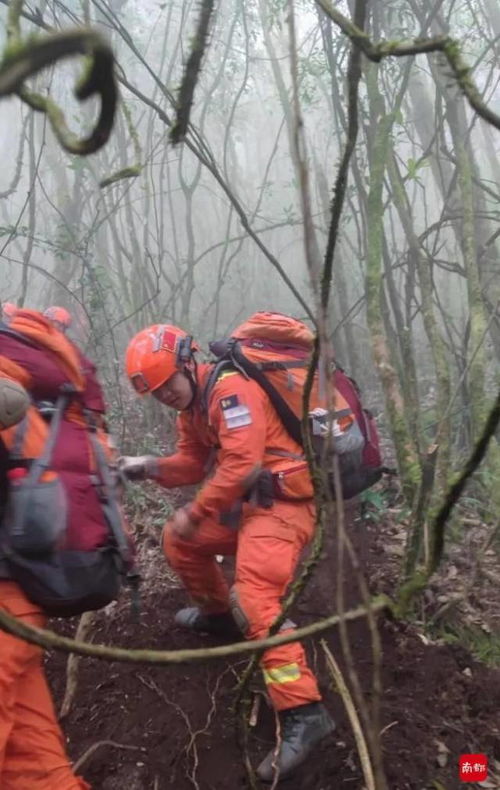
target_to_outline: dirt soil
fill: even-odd
[[[247,663],[245,659],[158,668],[80,660],[78,688],[72,710],[63,722],[71,756],[76,762],[94,745],[99,744],[83,761],[80,772],[95,790],[237,790],[249,787],[237,741],[233,705],[238,677]],[[388,790],[452,790],[479,786],[458,781],[458,758],[463,753],[485,753],[495,774],[500,766],[500,672],[475,662],[462,648],[430,643],[415,627],[380,619],[380,630],[383,648],[381,726]],[[187,602],[184,593],[165,567],[151,527],[143,533],[140,553],[147,572],[140,625],[132,622],[126,600],[98,614],[92,634],[93,641],[130,647],[149,646],[163,650],[215,644],[212,639],[188,634],[173,625],[174,612]],[[325,701],[338,726],[333,736],[322,745],[294,777],[278,785],[288,790],[361,790],[365,787],[348,719],[327,670],[320,640],[309,641],[307,647],[311,662],[318,676]],[[387,558],[383,526],[362,522],[353,508],[348,515],[351,535],[374,592],[389,585],[383,571]],[[335,568],[333,547],[327,545],[319,571],[292,614],[295,621],[302,625],[335,611]],[[349,626],[352,653],[363,690],[370,701],[372,682],[372,660],[369,634],[365,625],[357,621]],[[251,729],[249,750],[254,767],[274,744],[274,716],[263,701],[256,726]],[[54,653],[47,656],[47,669],[58,706],[64,695],[66,656]],[[353,572],[344,572],[346,609],[361,602]],[[337,631],[330,631],[325,638],[333,653],[344,667]],[[72,633],[76,624],[60,621],[54,624],[58,631]],[[480,787],[499,788],[499,782],[491,778]],[[224,560],[224,566],[230,575],[231,560]],[[261,682],[256,678],[253,687],[257,692]]]

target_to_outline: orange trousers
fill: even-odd
[[[75,776],[65,752],[64,738],[57,722],[53,704],[44,674],[42,662],[43,650],[0,631],[0,790],[90,790],[90,785]],[[44,613],[27,599],[18,585],[13,582],[0,580],[0,607],[31,625],[43,627],[46,621]]]
[[[231,609],[246,638],[257,639],[267,635],[270,626],[281,611],[281,600],[294,574],[301,550],[311,539],[314,527],[314,507],[311,503],[276,501],[271,509],[245,507],[241,527],[237,532],[209,519],[202,521],[195,535],[191,540],[177,538],[166,528],[164,532],[164,549],[168,562],[180,577],[195,603],[207,614],[223,613]],[[307,665],[304,651],[300,643],[296,642],[270,649],[263,654],[261,664],[265,683],[276,711],[286,709],[321,699],[315,677]],[[215,559],[215,554],[236,555],[235,582],[230,592],[221,569]]]

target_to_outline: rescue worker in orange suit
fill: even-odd
[[[0,630],[0,789],[8,790],[91,790],[88,784],[74,775],[65,752],[64,738],[60,729],[43,669],[43,652],[40,647],[27,643]],[[22,373],[22,368],[4,357],[0,357],[0,427],[2,431],[9,429],[23,418],[30,403],[26,390],[17,380]],[[0,559],[0,607],[30,625],[44,627],[46,619],[42,611],[25,596],[18,584],[9,579]],[[0,485],[5,491],[6,482],[3,478]],[[0,441],[0,456],[5,451]],[[29,375],[25,373],[27,387]]]
[[[196,363],[193,352],[197,350],[187,334],[173,325],[154,325],[139,332],[131,341],[126,352],[126,372],[138,394],[151,393],[161,403],[179,411],[177,448],[173,455],[161,458],[146,456],[121,458],[122,471],[132,479],[150,478],[167,488],[204,482],[192,504],[177,510],[163,531],[163,545],[168,562],[179,575],[196,605],[178,611],[175,622],[197,632],[234,637],[235,623],[247,639],[263,638],[281,611],[280,601],[293,576],[302,548],[311,540],[315,522],[312,498],[290,501],[272,497],[271,487],[276,475],[291,475],[305,465],[291,457],[301,451],[288,436],[266,394],[257,383],[234,371],[225,371],[214,384],[206,405],[202,394],[213,365]],[[268,649],[260,662],[270,698],[281,719],[281,749],[277,760],[273,749],[258,767],[257,774],[263,781],[272,781],[277,769],[283,778],[305,760],[315,745],[335,728],[323,704],[316,680],[307,664],[303,648],[298,642]],[[215,556],[236,554],[235,582],[230,591]],[[208,472],[214,452],[216,457],[215,466]],[[282,631],[290,630],[290,622],[283,624]],[[233,523],[240,510],[239,527]]]
[[[42,649],[0,632],[0,790],[89,790],[89,784],[73,774],[44,673]],[[26,390],[35,395],[40,411],[53,407],[53,397],[65,379],[50,352],[58,349],[65,333],[71,324],[71,316],[65,311],[50,319],[35,311],[14,308],[8,327],[14,331],[14,337],[2,335],[2,352],[0,356],[0,446],[1,504],[5,504],[6,468],[8,464],[9,428],[22,418],[21,399],[12,388],[23,391],[26,399],[24,411],[30,403]],[[59,465],[59,475],[66,477],[71,492],[71,479],[78,495],[71,497],[71,522],[79,525],[83,540],[94,540],[96,533],[104,529],[101,509],[91,483],[86,434],[71,422],[63,420],[64,439],[57,446],[54,457]],[[11,579],[8,567],[0,552],[0,607],[29,624],[43,627],[47,619],[43,611],[29,600],[19,585]],[[105,404],[94,366],[80,351],[75,344],[70,343],[76,355],[71,366],[85,377],[84,403],[100,429],[104,424]],[[36,457],[40,451],[40,435],[27,431],[26,450],[28,456]],[[36,345],[25,345],[16,338],[15,332],[28,333]],[[41,342],[43,336],[49,345]],[[66,337],[63,346],[69,345]]]

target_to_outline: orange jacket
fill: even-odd
[[[175,454],[158,460],[158,473],[154,478],[167,488],[197,483],[208,477],[191,505],[190,516],[195,521],[227,511],[249,488],[261,469],[269,469],[275,474],[291,481],[288,487],[291,498],[307,499],[313,496],[312,484],[300,447],[288,435],[266,394],[257,383],[236,372],[225,372],[216,382],[210,395],[207,414],[203,414],[198,397],[191,409],[178,414],[178,439]],[[201,391],[212,366],[204,364],[198,366],[197,377]],[[207,477],[213,465],[215,452],[215,469],[212,475]]]

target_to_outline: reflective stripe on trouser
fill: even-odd
[[[310,503],[276,502],[271,510],[245,506],[241,528],[238,533],[208,519],[203,521],[192,539],[182,540],[164,532],[164,550],[170,565],[177,572],[194,601],[206,613],[219,613],[229,610],[228,587],[220,567],[215,561],[214,554],[237,554],[235,581],[231,594],[231,604],[238,624],[244,625],[246,638],[256,639],[266,635],[270,626],[281,610],[280,602],[293,576],[301,550],[311,538],[314,527],[314,509]],[[321,699],[316,681],[307,664],[302,646],[297,642],[265,651],[261,663],[267,688],[276,709],[281,710]]]
[[[294,574],[301,551],[311,538],[314,527],[314,509],[311,503],[276,501],[271,510],[258,509],[245,515],[239,535],[233,596],[244,614],[248,624],[246,636],[251,639],[263,638],[281,610],[281,601]],[[275,709],[281,710],[321,699],[316,680],[307,664],[304,651],[300,643],[296,642],[270,649],[263,654],[261,665],[265,683]],[[281,634],[292,630],[285,627]]]
[[[0,631],[0,790],[90,790],[90,786],[81,779],[74,776],[65,750],[64,739],[60,730],[43,670],[41,649]],[[9,581],[0,581],[0,607],[28,623],[39,627],[45,624],[46,619],[42,612],[24,596],[18,585]]]

